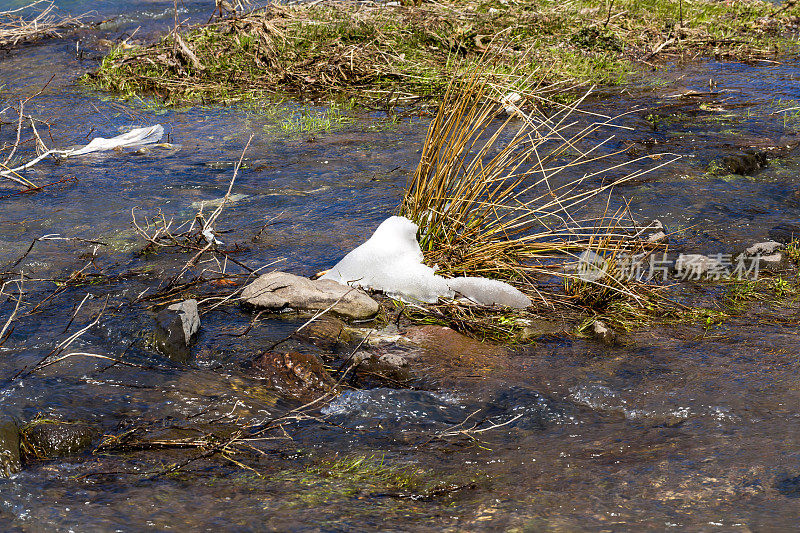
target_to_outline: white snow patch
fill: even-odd
[[[461,296],[475,303],[488,306],[497,305],[522,309],[531,305],[530,299],[520,291],[506,283],[498,280],[476,277],[458,277],[447,280],[449,288]]]
[[[343,284],[380,291],[393,298],[411,302],[436,303],[440,297],[452,299],[458,294],[480,305],[501,305],[518,308],[527,307],[531,302],[523,293],[504,282],[482,278],[468,277],[449,279],[436,275],[434,269],[423,264],[423,255],[415,236],[419,226],[405,217],[393,216],[384,221],[367,241],[349,253],[320,279],[331,279]]]

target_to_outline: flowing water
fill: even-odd
[[[123,454],[99,453],[28,464],[21,474],[0,481],[0,523],[5,531],[224,530],[622,530],[662,529],[741,531],[794,529],[800,508],[800,373],[797,311],[761,306],[719,327],[646,330],[614,348],[565,334],[546,335],[529,347],[507,349],[454,338],[433,328],[418,333],[421,341],[400,351],[411,360],[410,388],[354,387],[313,412],[319,417],[290,424],[284,437],[265,444],[250,469],[220,458],[196,461],[178,473],[154,475],[168,464],[185,460],[194,450],[153,449]],[[38,237],[54,233],[73,240],[40,240],[19,265],[29,277],[24,284],[26,302],[44,302],[20,320],[0,351],[0,411],[24,422],[39,416],[87,421],[108,435],[142,420],[171,431],[168,422],[261,424],[299,405],[254,379],[247,363],[265,347],[293,332],[300,319],[268,318],[242,336],[253,315],[231,305],[204,313],[202,328],[189,360],[177,363],[159,355],[146,341],[154,316],[137,298],[177,272],[190,256],[180,253],[138,254],[144,243],[131,227],[132,208],[141,217],[161,211],[179,221],[192,219],[199,203],[223,196],[247,140],[254,135],[233,191],[243,197],[223,211],[218,238],[240,248],[234,259],[254,269],[276,260],[275,267],[307,276],[327,267],[359,243],[395,209],[418,158],[429,118],[390,120],[376,112],[313,134],[293,134],[290,121],[310,112],[325,116],[326,109],[287,101],[256,106],[165,108],[91,92],[75,81],[98,64],[102,42],[138,30],[137,38],[150,39],[173,24],[172,2],[154,0],[127,2],[70,0],[59,4],[73,13],[94,10],[102,25],[79,33],[84,54],[76,57],[76,36],[27,47],[0,55],[0,95],[43,93],[26,104],[26,111],[51,123],[44,136],[48,146],[62,148],[152,123],[164,124],[172,147],[90,156],[57,164],[46,160],[26,175],[38,184],[62,182],[31,195],[0,187],[0,264],[14,263]],[[798,135],[800,128],[800,64],[791,60],[748,64],[707,61],[668,67],[656,89],[632,87],[591,95],[584,108],[611,115],[627,112],[604,149],[609,153],[629,146],[637,156],[671,152],[683,158],[617,189],[614,202],[628,201],[637,217],[661,219],[679,250],[724,254],[765,239],[774,225],[800,222]],[[138,366],[113,365],[93,357],[72,357],[27,376],[23,372],[104,309],[101,319],[69,348],[73,351],[118,356]],[[767,151],[770,164],[751,176],[707,174],[713,163],[750,148]],[[181,19],[202,20],[210,16],[209,2],[181,2]],[[86,283],[64,285],[58,281],[85,267]],[[13,125],[2,125],[0,141],[12,141]],[[0,309],[0,325],[12,310],[7,301]],[[0,10],[25,3],[3,0]],[[284,348],[311,349],[292,340]],[[413,477],[414,490],[397,481]]]

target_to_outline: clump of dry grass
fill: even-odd
[[[60,15],[57,8],[52,0],[39,0],[13,10],[0,11],[0,48],[7,48],[49,37],[60,37],[60,31],[77,26],[81,23],[81,16]]]
[[[546,101],[530,89],[516,105],[509,105],[508,86],[490,81],[481,70],[474,70],[471,75],[452,82],[427,135],[420,161],[400,206],[400,213],[419,224],[419,239],[428,265],[438,265],[443,276],[471,275],[502,279],[530,295],[534,301],[553,307],[580,307],[597,311],[622,298],[639,305],[645,297],[640,281],[620,275],[615,265],[619,254],[647,254],[654,246],[634,236],[639,229],[625,206],[609,213],[612,188],[674,161],[678,157],[650,156],[604,166],[603,162],[616,154],[600,150],[614,135],[599,135],[606,129],[617,129],[615,118],[587,114],[589,124],[582,126],[578,104],[562,105]],[[575,267],[583,253],[590,253],[604,263],[601,276],[583,276]],[[561,294],[544,288],[541,280],[546,275],[566,279]],[[640,167],[606,183],[596,178],[612,170],[616,173],[633,165]],[[548,115],[537,112],[535,104],[546,104],[553,111]],[[642,167],[647,159],[658,157],[659,163]]]
[[[769,3],[752,0],[679,2],[675,0],[578,0],[566,3],[541,0],[506,2],[495,0],[449,0],[441,2],[359,3],[325,0],[287,4],[274,3],[260,10],[181,31],[173,31],[159,42],[139,47],[118,47],[107,56],[98,70],[86,79],[92,86],[129,95],[154,94],[170,102],[224,102],[276,93],[290,93],[315,98],[345,95],[372,104],[403,105],[429,95],[441,96],[458,65],[476,64],[485,53],[494,55],[491,71],[499,76],[515,73],[548,83],[621,82],[641,59],[648,65],[664,54],[712,54],[742,59],[769,56],[792,41],[783,34],[799,20],[797,7],[781,9]]]

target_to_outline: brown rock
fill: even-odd
[[[79,422],[48,422],[43,421],[33,423],[22,429],[22,449],[25,453],[27,460],[34,459],[47,459],[78,454],[90,446],[97,433],[94,428],[87,424]]]
[[[367,295],[364,291],[343,285],[331,280],[313,280],[283,272],[272,272],[261,276],[245,288],[241,298],[248,304],[256,307],[277,310],[288,308],[303,310],[323,310],[333,305],[332,312],[344,317],[355,319],[368,319],[375,316],[379,309],[378,303]]]
[[[304,399],[313,399],[329,391],[334,387],[335,383],[327,372],[319,359],[313,355],[293,352],[283,354],[268,352],[261,356],[252,364],[257,375],[270,381],[272,387],[289,396]]]
[[[591,333],[594,338],[608,345],[612,345],[616,343],[616,334],[613,329],[608,326],[605,322],[599,320],[595,320],[592,325]]]
[[[323,316],[296,332],[293,336],[301,341],[309,343],[322,349],[332,351],[341,344],[346,344],[350,339],[350,335],[345,329],[345,323],[335,317]]]
[[[480,380],[490,375],[507,370],[510,366],[509,352],[501,346],[483,342],[467,337],[447,327],[431,325],[410,328],[405,334],[408,340],[416,346],[404,354],[416,368],[428,367],[425,376],[441,382],[444,387],[455,382],[462,387],[467,380],[471,381]]]

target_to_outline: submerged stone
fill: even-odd
[[[534,390],[523,387],[511,387],[511,388],[499,391],[491,398],[487,402],[481,416],[486,418],[489,424],[502,424],[506,427],[524,430],[541,430],[552,424],[568,422],[574,420],[573,409],[570,409],[566,402],[558,402],[546,397]]]
[[[321,395],[331,391],[335,385],[334,381],[326,371],[321,361],[313,355],[295,352],[285,353],[277,353],[267,352],[253,362],[254,374],[269,381],[271,387],[286,395],[305,400],[315,399]]]
[[[358,430],[376,430],[401,432],[430,430],[449,427],[462,421],[469,413],[455,396],[433,392],[383,388],[346,391],[321,410],[323,414],[329,416],[338,424]]]
[[[328,316],[323,316],[304,327],[293,335],[296,339],[309,343],[324,350],[334,351],[339,347],[347,343],[350,339],[350,334],[346,331],[344,322],[334,317]]]
[[[272,272],[261,276],[245,288],[242,293],[242,301],[255,307],[278,311],[288,308],[303,310],[323,310],[330,307],[333,313],[352,319],[370,319],[378,313],[379,307],[378,303],[361,290],[341,284],[335,281],[326,279],[313,280],[283,272]]]
[[[19,430],[14,420],[7,416],[0,415],[0,476],[8,477],[21,471]]]
[[[776,488],[779,493],[790,498],[796,498],[800,497],[800,475],[797,476],[784,478],[776,482]]]
[[[733,174],[749,176],[753,175],[767,165],[767,154],[761,150],[757,152],[747,152],[728,156],[723,158],[723,164],[726,170]]]
[[[568,328],[565,322],[561,321],[555,321],[533,318],[535,319],[526,319],[522,322],[523,326],[518,336],[517,340],[522,343],[530,343],[542,337],[550,335],[562,335],[566,333]]]
[[[22,434],[23,447],[26,457],[38,459],[49,459],[77,454],[90,447],[96,435],[95,429],[88,424],[77,422],[36,422],[28,427],[23,429]]]

